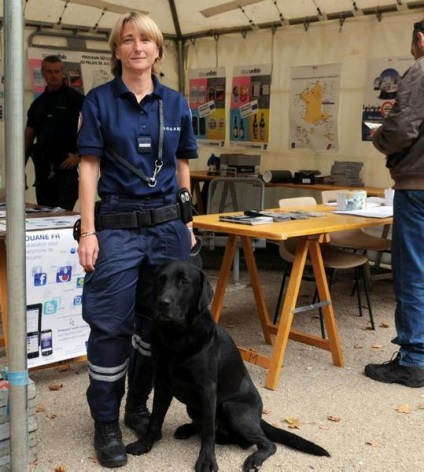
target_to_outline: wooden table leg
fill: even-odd
[[[339,366],[343,366],[343,356],[341,346],[332,303],[331,303],[321,308],[328,337],[330,353],[331,352],[334,365]],[[319,298],[320,301],[327,300],[331,300],[331,297],[329,289],[324,265],[321,252],[320,243],[318,240],[313,240],[310,244],[309,252],[316,281]]]
[[[280,316],[280,320],[278,328],[269,368],[265,384],[266,388],[274,390],[277,388],[280,374],[288,341],[299,291],[305,265],[309,244],[309,240],[305,238],[300,238],[298,244],[284,301]]]
[[[6,244],[3,238],[0,242],[0,303],[2,320],[2,324],[3,334],[0,338],[0,346],[5,346],[7,351],[7,340],[8,320],[7,313],[8,315],[7,296],[7,267]]]
[[[276,335],[272,355],[268,357],[251,350],[243,348],[239,348],[244,360],[254,363],[268,369],[265,387],[273,390],[277,388],[280,374],[283,364],[288,338],[330,351],[332,355],[333,363],[338,366],[343,366],[343,357],[323,261],[320,246],[325,239],[325,235],[314,237],[299,237],[298,243],[284,302],[280,315],[280,321],[278,327],[271,324],[249,236],[240,236],[253,289],[259,317],[266,342],[272,344],[271,334]],[[314,272],[320,301],[324,302],[322,310],[329,339],[323,339],[317,336],[292,330],[292,323],[296,308],[301,283],[308,254],[309,254]],[[221,314],[225,292],[237,243],[237,235],[229,235],[212,304],[212,312],[217,323]]]
[[[211,307],[211,311],[213,315],[216,322],[219,322],[220,317],[223,305],[225,293],[232,265],[237,243],[237,236],[229,233],[222,262],[214,295]]]

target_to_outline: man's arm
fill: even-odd
[[[396,100],[392,109],[387,117],[385,118],[381,127],[377,129],[373,137],[373,144],[379,151],[387,155],[396,154],[410,147],[422,132],[421,126],[424,121],[424,60],[416,62],[403,77],[398,89]]]
[[[25,164],[26,164],[29,158],[30,152],[35,139],[35,130],[32,128],[27,126],[25,129],[24,134],[25,157]]]

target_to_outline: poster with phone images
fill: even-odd
[[[89,328],[82,318],[82,291],[85,273],[79,263],[77,251],[77,244],[72,235],[72,228],[64,229],[48,229],[40,231],[26,231],[26,274],[27,296],[27,356],[29,368],[45,365],[86,355],[86,345],[89,333]]]
[[[110,53],[104,52],[71,51],[67,50],[55,50],[39,48],[28,48],[28,58],[30,78],[33,92],[35,98],[45,90],[45,82],[41,72],[41,64],[43,59],[50,55],[57,55],[62,59],[64,70],[64,82],[81,93],[86,94],[90,89],[102,84],[112,79],[110,68]]]
[[[379,127],[392,108],[395,100],[397,91],[401,78],[406,70],[410,67],[413,61],[411,56],[373,59],[368,60],[367,77],[365,85],[362,115],[362,141],[371,141],[372,137],[372,130]]]
[[[192,114],[192,119],[193,127],[197,140],[204,143],[223,146],[225,141],[226,126],[225,115],[225,94],[226,88],[225,67],[218,68],[198,69],[189,70],[188,74],[189,80],[189,104]]]
[[[271,64],[248,66],[234,66],[231,94],[230,118],[229,127],[230,143],[233,145],[241,145],[254,148],[267,149],[269,138],[270,97],[271,89]]]

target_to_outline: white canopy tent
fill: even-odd
[[[358,112],[361,108],[366,62],[369,58],[409,54],[411,23],[423,19],[424,1],[406,0],[144,0],[0,0],[3,15],[3,26],[5,77],[5,121],[0,127],[0,140],[4,145],[6,160],[6,196],[8,208],[7,233],[8,254],[9,310],[9,367],[12,375],[11,394],[11,444],[12,470],[20,471],[26,468],[26,393],[25,259],[24,204],[25,197],[23,171],[24,163],[22,135],[25,111],[32,97],[28,76],[25,72],[26,49],[32,40],[39,47],[63,47],[69,39],[87,36],[105,40],[118,15],[133,10],[145,11],[157,22],[168,41],[164,80],[169,85],[185,91],[185,76],[188,69],[223,65],[229,68],[234,64],[259,63],[264,60],[273,64],[271,141],[267,153],[267,168],[316,168],[319,164],[324,167],[336,158],[317,153],[289,153],[284,131],[290,85],[288,71],[292,65],[343,62],[341,97],[340,104],[344,112],[340,116],[341,147],[337,157],[369,161],[364,168],[367,185],[391,185],[382,171],[381,156],[367,143],[358,142]],[[205,147],[200,153],[202,158],[213,149]],[[200,159],[199,168],[205,168],[205,159]]]
[[[352,18],[365,15],[381,16],[390,13],[412,11],[424,6],[424,2],[415,0],[230,0],[148,0],[144,1],[136,0],[25,0],[24,5],[24,15],[26,24],[45,25],[56,27],[74,27],[90,30],[110,29],[117,16],[130,10],[138,10],[149,14],[157,23],[166,36],[181,39],[201,35],[220,34],[225,31],[252,30],[273,27],[283,27],[291,25]]]
[[[110,29],[120,14],[137,9],[147,13],[157,22],[167,39],[165,59],[163,65],[164,83],[188,95],[188,70],[224,66],[229,77],[234,65],[269,63],[273,65],[270,143],[262,159],[262,171],[270,169],[319,169],[327,173],[335,157],[310,152],[298,153],[289,150],[286,136],[288,113],[290,67],[299,65],[314,64],[343,63],[341,101],[354,100],[359,106],[359,96],[354,94],[363,86],[363,76],[367,66],[366,61],[372,57],[407,56],[409,52],[411,24],[424,17],[424,0],[157,0],[22,0],[24,23],[25,47],[64,48],[73,49],[86,48],[109,50],[106,42]],[[359,120],[351,122],[358,112],[356,108],[339,120],[350,120],[349,124],[340,122],[340,130],[349,130],[346,139],[341,134],[338,158],[345,160],[362,160],[365,152],[371,160],[364,164],[363,179],[368,185],[383,186],[391,185],[388,174],[374,171],[372,159],[379,159],[379,154],[367,143],[357,142]],[[209,155],[215,150],[202,143],[200,150],[201,159],[193,165],[193,169],[204,169]],[[24,108],[28,108],[33,98],[29,74],[24,77]],[[34,201],[34,192],[31,186],[26,195],[27,201]],[[267,192],[272,204],[278,201],[272,192]],[[227,98],[231,96],[231,82],[227,80]],[[33,179],[30,165],[27,170],[28,182]],[[231,151],[226,142],[222,153]],[[0,153],[0,169],[3,169],[3,157]],[[0,122],[0,149],[3,141]]]

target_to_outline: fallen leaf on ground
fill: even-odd
[[[400,404],[395,407],[395,410],[399,412],[399,413],[403,413],[408,414],[412,412],[412,408],[407,404]]]
[[[61,466],[57,467],[55,467],[54,472],[66,472],[66,471],[65,467]]]
[[[390,326],[390,325],[384,322],[381,322],[379,325],[380,328],[389,328]]]
[[[270,413],[269,410],[263,409],[262,414],[263,415],[268,415]]]
[[[373,344],[371,347],[371,349],[376,350],[383,348],[385,346],[382,344]]]
[[[340,416],[336,416],[330,415],[326,418],[330,421],[335,422],[339,422],[341,421],[341,417]]]
[[[365,445],[369,445],[373,447],[381,447],[381,445],[382,445],[380,441],[376,440],[369,440],[371,441],[366,441]]]
[[[324,430],[330,430],[330,426],[326,425],[319,425],[319,429]]]
[[[36,412],[44,412],[45,410],[45,406],[42,404],[37,404],[36,407]]]
[[[356,344],[352,347],[354,347],[354,349],[361,349],[364,347],[358,344]]]
[[[57,414],[54,413],[50,413],[46,415],[49,419],[55,419],[57,415]]]
[[[300,429],[300,419],[296,417],[286,417],[284,421],[287,423],[288,423],[288,427],[292,429]]]
[[[63,384],[50,384],[48,387],[50,391],[54,391],[61,390],[63,388]]]

